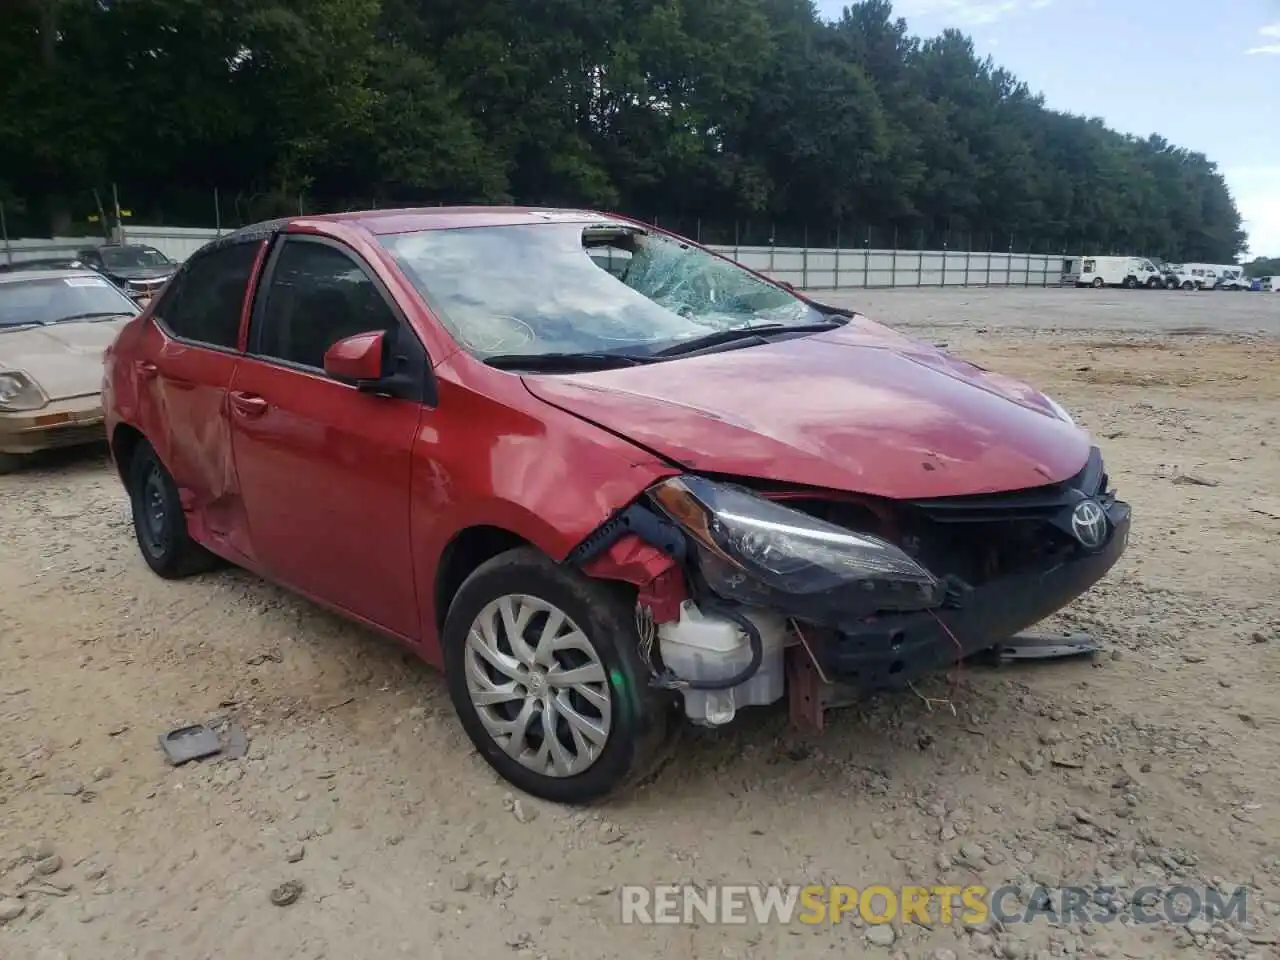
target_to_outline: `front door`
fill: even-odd
[[[324,375],[323,356],[330,344],[357,333],[383,329],[392,338],[415,337],[365,264],[346,248],[319,238],[287,235],[272,254],[253,311],[247,355],[235,369],[228,397],[236,468],[246,510],[254,560],[267,575],[405,638],[417,639],[420,625],[412,566],[409,514],[411,452],[424,406],[411,400],[375,396]]]

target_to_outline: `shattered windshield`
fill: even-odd
[[[819,312],[787,291],[763,281],[741,267],[681,241],[627,224],[607,222],[585,226],[581,223],[547,223],[432,230],[382,237],[382,242],[460,344],[480,359],[498,354],[647,353],[723,330],[810,324],[823,319]]]

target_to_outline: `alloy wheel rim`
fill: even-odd
[[[472,623],[465,642],[464,667],[468,693],[480,721],[490,737],[507,755],[529,770],[548,777],[563,778],[582,774],[598,760],[610,737],[613,705],[608,673],[587,636],[565,612],[542,599],[526,595],[513,594],[500,597],[486,605]]]

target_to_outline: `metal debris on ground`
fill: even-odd
[[[203,724],[195,724],[172,730],[160,736],[159,744],[171,766],[178,766],[193,760],[205,758],[220,753],[223,749],[216,732]]]
[[[1019,634],[981,654],[976,658],[1000,664],[1033,660],[1063,659],[1072,657],[1091,656],[1099,652],[1101,648],[1095,638],[1086,633],[1071,633],[1056,635],[1024,634]]]
[[[1215,487],[1219,485],[1218,481],[1191,474],[1178,474],[1172,478],[1172,483],[1176,485],[1190,485],[1210,487]]]

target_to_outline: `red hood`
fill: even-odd
[[[860,318],[840,330],[766,345],[630,368],[566,376],[526,375],[525,384],[536,397],[636,442],[692,470],[765,479],[901,499],[999,492],[1063,481],[1084,467],[1092,443],[1086,432],[1057,418],[1043,395],[1014,380],[985,370]]]

